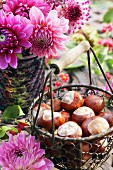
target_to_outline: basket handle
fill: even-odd
[[[50,68],[55,68],[55,72],[53,73],[58,74],[65,68],[65,67],[73,63],[79,56],[85,52],[86,52],[90,49],[90,45],[88,41],[83,41],[78,44],[80,45],[78,45],[65,53],[63,58],[62,56],[59,60],[57,60],[53,63],[51,64]]]

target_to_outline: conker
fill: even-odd
[[[62,110],[61,103],[60,99],[56,98],[54,98],[53,101],[53,106],[54,112],[58,112]],[[50,106],[51,106],[51,102],[50,100],[46,103]]]
[[[80,107],[84,104],[84,100],[81,94],[75,91],[68,91],[63,97],[61,103],[63,109],[68,112],[72,112],[76,109]]]
[[[65,111],[62,111],[61,113],[64,118],[65,118],[65,122],[71,121],[70,120],[70,113]]]
[[[95,135],[103,132],[107,130],[108,128],[109,130],[109,124],[106,119],[103,118],[99,116],[95,116],[90,118],[89,118],[84,121],[81,126],[82,129],[85,136]]]
[[[81,125],[86,118],[89,118],[95,116],[94,111],[90,108],[86,106],[83,106],[79,108],[74,111],[72,115],[72,120],[76,122]]]
[[[85,101],[84,102],[86,106],[91,108],[95,113],[96,114],[98,115],[99,113],[100,112],[104,109],[105,105],[104,101],[100,96],[94,95],[88,95],[85,99]]]
[[[41,123],[42,127],[43,127],[47,130],[52,130],[52,121],[51,110],[45,110],[41,118]],[[55,127],[59,127],[61,125],[65,123],[65,119],[61,114],[60,112],[53,112],[54,119],[54,123]]]
[[[113,125],[113,113],[111,112],[100,112],[98,116],[100,116],[106,119],[108,122],[111,128]]]
[[[69,121],[63,124],[64,125],[59,126],[58,131],[58,135],[62,137],[67,137],[78,138],[82,136],[82,130],[80,126],[75,122],[71,121]]]
[[[38,115],[36,122],[36,125],[41,126],[41,118],[44,112],[44,110],[49,110],[52,108],[50,106],[44,103],[41,103],[40,109]],[[32,109],[32,114],[34,119],[35,118],[37,113],[38,107],[38,105],[37,105]]]

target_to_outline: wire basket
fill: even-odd
[[[4,70],[0,70],[0,110],[4,110],[8,105],[13,105],[15,104],[20,105],[24,112],[27,114],[30,107],[35,98],[37,98],[37,97],[43,88],[44,82],[45,71],[44,68],[45,63],[43,57],[42,59],[38,59],[37,57],[30,56],[28,57],[23,58],[25,59],[20,59],[18,62],[18,68],[16,69],[9,67],[8,68]]]
[[[94,135],[92,135],[88,137],[76,138],[64,137],[60,137],[55,130],[53,111],[53,98],[56,97],[54,98],[62,99],[62,98],[67,91],[76,91],[80,93],[84,97],[88,95],[88,94],[92,94],[96,95],[100,97],[104,100],[105,104],[104,111],[111,111],[113,104],[112,106],[113,100],[113,92],[109,82],[108,81],[98,60],[92,48],[90,48],[90,50],[93,54],[102,73],[111,91],[111,92],[106,91],[99,87],[92,85],[91,71],[90,60],[90,54],[89,49],[87,53],[88,58],[89,78],[89,85],[81,84],[72,84],[59,87],[60,88],[53,89],[52,84],[52,74],[56,72],[58,72],[58,70],[53,68],[53,67],[57,68],[56,65],[52,65],[52,68],[46,78],[45,83],[45,87],[47,83],[48,78],[50,81],[50,85],[49,83],[50,88],[49,92],[45,93],[43,92],[39,100],[39,106],[37,112],[37,114],[33,122],[33,126],[32,133],[35,133],[35,135],[40,142],[41,143],[41,147],[45,149],[46,156],[54,162],[56,168],[63,170],[83,170],[87,169],[89,170],[93,170],[101,166],[108,158],[110,154],[110,152],[113,147],[113,127],[110,128],[102,133]],[[52,129],[53,130],[49,131],[46,130],[42,127],[37,126],[36,123],[38,116],[40,108],[41,102],[45,102],[49,100],[50,98],[51,104],[52,128]],[[52,91],[54,91],[54,97],[52,96]]]

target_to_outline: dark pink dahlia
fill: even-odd
[[[46,158],[44,158],[45,151],[42,149],[40,149],[40,143],[35,141],[35,137],[30,135],[27,138],[24,133],[20,133],[16,136],[16,138],[12,137],[14,136],[10,134],[9,140],[10,141],[6,142],[3,141],[0,146],[0,164],[4,170],[52,170],[52,169],[54,166],[52,162],[48,159]]]
[[[65,2],[65,0],[44,0],[53,8],[54,8],[60,5],[63,5]]]
[[[35,6],[39,8],[43,13],[44,15],[48,15],[47,14],[50,10],[50,6],[45,2],[43,1],[45,0],[8,0],[5,2],[7,3],[3,5],[4,10],[7,12],[11,12],[15,15],[19,15],[23,16],[27,18],[29,18],[29,12],[31,7]]]
[[[33,30],[33,26],[29,23],[30,24],[27,24],[28,20],[24,18],[19,16],[20,15],[14,16],[12,13],[7,15],[3,10],[0,10],[0,69],[5,69],[8,67],[8,63],[11,67],[16,68],[17,68],[17,54],[22,52],[22,48],[24,47],[28,48],[31,47],[31,43],[28,40],[30,36],[31,35]]]
[[[34,7],[32,7],[30,11],[30,17],[31,23],[32,23],[34,27],[33,29],[33,33],[30,38],[30,43],[31,41],[32,47],[30,48],[30,52],[39,57],[47,56],[45,57],[49,58],[47,57],[51,55],[56,55],[59,49],[60,50],[65,48],[64,43],[66,42],[67,38],[67,36],[63,33],[66,33],[69,27],[68,24],[68,20],[64,18],[58,18],[56,10],[52,10],[48,13],[47,17],[44,16],[42,12],[38,8]]]
[[[64,17],[69,20],[69,28],[68,33],[72,33],[77,29],[81,29],[82,25],[84,25],[84,24],[88,19],[90,10],[89,7],[89,0],[65,0],[65,5],[61,6],[58,6],[57,10],[59,15],[59,17]]]

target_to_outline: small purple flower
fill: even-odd
[[[33,28],[32,24],[30,24],[30,21],[29,21],[25,18],[18,16],[20,15],[14,16],[12,13],[8,14],[4,14],[6,13],[2,10],[0,10],[0,69],[5,69],[8,67],[8,63],[11,67],[16,68],[17,68],[17,54],[22,52],[22,48],[24,47],[27,48],[31,47],[31,43],[28,41],[31,34],[32,34]]]
[[[52,162],[48,159],[43,157],[45,152],[43,149],[40,149],[40,143],[35,141],[35,137],[30,135],[26,138],[25,134],[23,133],[19,133],[16,137],[15,141],[14,138],[10,133],[9,140],[10,141],[6,142],[2,141],[1,145],[0,146],[0,164],[3,168],[5,170],[52,170],[52,169],[54,166]]]
[[[59,6],[56,8],[58,12],[59,16],[60,17],[64,17],[69,20],[69,28],[68,33],[72,33],[77,29],[81,29],[81,28],[88,19],[90,10],[89,7],[89,0],[65,0],[65,4],[61,6]]]

